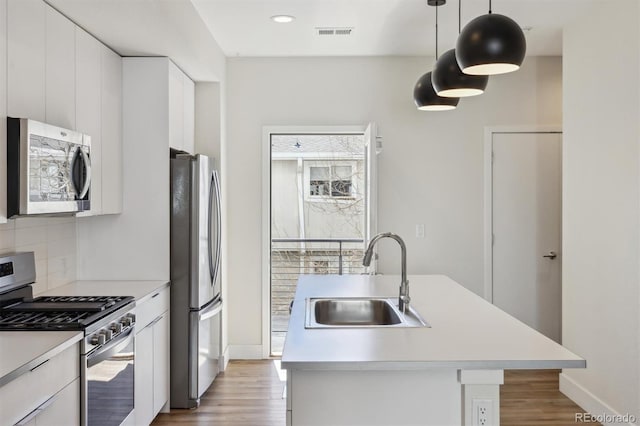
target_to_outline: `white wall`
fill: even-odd
[[[608,3],[596,6],[588,15],[579,17],[564,33],[564,155],[563,174],[564,184],[563,205],[563,345],[587,359],[587,370],[565,370],[562,377],[561,389],[595,415],[607,410],[633,414],[640,420],[639,284],[640,280],[640,206],[639,120],[640,114],[640,10],[638,0],[618,0],[612,8]]]
[[[18,251],[33,251],[36,265],[36,282],[32,288],[35,295],[66,284],[76,279],[76,217],[49,218],[43,217],[26,217],[8,221],[6,224],[0,224],[0,254]]]
[[[521,71],[503,76],[491,77],[486,95],[461,101],[458,110],[444,113],[418,112],[412,102],[412,93],[416,80],[431,67],[432,58],[402,57],[345,58],[229,58],[227,72],[228,142],[226,146],[227,180],[228,252],[229,344],[234,345],[261,345],[261,177],[262,127],[270,125],[324,126],[331,125],[364,125],[371,121],[377,121],[385,148],[380,156],[379,231],[393,231],[404,237],[408,248],[408,270],[410,274],[445,273],[477,293],[482,293],[483,265],[483,127],[492,125],[557,124],[561,122],[561,58],[527,58]],[[393,243],[381,243],[380,264],[383,272],[399,274],[399,251]],[[426,239],[415,239],[415,224],[425,224]]]
[[[222,71],[220,82],[196,82],[195,87],[195,152],[209,156],[214,159],[214,167],[220,172],[221,182],[222,226],[221,241],[222,245],[221,260],[222,299],[225,304],[222,317],[222,347],[225,354],[225,362],[229,360],[226,352],[228,345],[228,337],[227,326],[228,322],[227,295],[227,276],[226,271],[227,255],[227,228],[226,223],[227,219],[226,210],[226,188],[225,165],[223,153],[225,143],[225,125],[226,119],[225,112],[226,106],[224,101],[225,91],[225,75]],[[223,72],[227,67],[222,67]]]

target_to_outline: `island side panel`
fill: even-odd
[[[347,371],[299,370],[289,370],[289,396],[291,426],[349,426],[360,425],[377,426],[387,425],[404,426],[420,424],[426,426],[460,425],[462,421],[462,408],[461,387],[456,370],[405,370],[383,371],[375,370]]]

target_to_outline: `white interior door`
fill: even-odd
[[[492,138],[493,150],[492,208],[493,248],[492,258],[493,278],[493,301],[495,305],[559,343],[561,336],[561,272],[562,164],[562,135],[558,133],[494,133]]]
[[[364,133],[365,151],[365,229],[364,242],[366,247],[371,238],[377,234],[377,215],[378,193],[378,171],[377,156],[380,151],[378,147],[377,127],[375,123],[369,123]],[[375,271],[376,260],[373,261],[371,270]]]

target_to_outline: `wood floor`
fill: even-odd
[[[262,361],[232,361],[225,372],[217,378],[209,391],[203,396],[200,407],[195,410],[173,410],[168,414],[160,414],[153,423],[154,426],[176,425],[257,426],[285,426],[285,402],[283,395],[285,382],[281,380],[273,360]],[[501,388],[501,426],[559,426],[578,425],[574,420],[576,412],[583,412],[580,408],[558,391],[558,370],[544,370],[540,371],[505,371],[505,384]]]
[[[500,389],[501,426],[565,426],[581,424],[575,421],[576,413],[585,413],[582,409],[559,391],[559,370],[511,370],[505,372],[505,383]],[[601,425],[598,423],[587,423],[591,425]]]

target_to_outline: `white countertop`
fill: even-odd
[[[66,349],[83,338],[83,333],[79,331],[1,331],[0,336],[0,387],[16,378]]]
[[[151,297],[154,292],[168,286],[169,282],[164,280],[148,281],[118,281],[105,280],[101,281],[75,281],[69,284],[49,290],[39,295],[42,296],[133,296],[138,304]]]
[[[80,331],[2,331],[0,335],[0,387],[47,359],[48,359],[82,339],[84,333]],[[143,302],[155,293],[169,285],[169,281],[77,281],[48,291],[38,296],[133,296],[138,304]]]
[[[338,275],[309,275],[300,277],[282,357],[282,367],[286,369],[376,369],[414,369],[437,368],[474,369],[518,369],[585,368],[586,361],[539,333],[445,276],[439,275],[409,276],[411,304],[431,326],[431,328],[377,328],[305,329],[305,299],[317,297],[398,297],[399,276]]]

